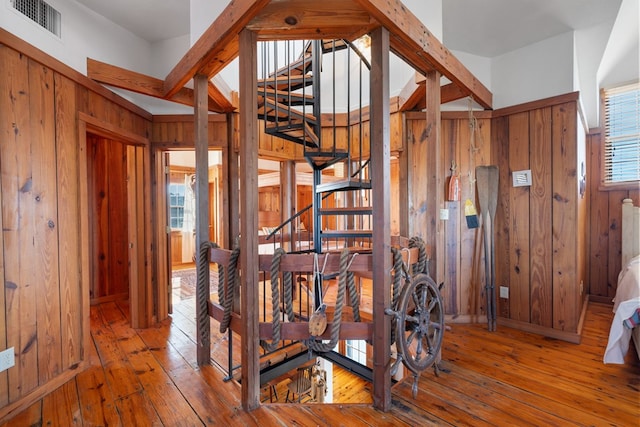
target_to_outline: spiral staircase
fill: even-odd
[[[354,44],[345,40],[315,40],[304,42],[300,53],[290,60],[293,42],[274,42],[273,47],[263,43],[262,60],[262,78],[258,80],[258,118],[264,121],[264,133],[300,144],[303,148],[303,154],[313,171],[313,203],[276,228],[275,233],[294,221],[307,211],[311,211],[311,238],[308,244],[292,249],[299,252],[310,251],[318,253],[348,247],[366,250],[370,248],[372,233],[370,228],[372,211],[370,200],[371,181],[368,177],[368,151],[363,147],[362,114],[362,75],[371,69],[368,60]],[[359,120],[347,124],[348,129],[346,141],[338,141],[335,126],[323,129],[321,124],[323,108],[335,123],[336,111],[336,91],[340,89],[336,83],[336,63],[340,52],[347,69],[347,116],[359,115]],[[326,180],[332,176],[324,172],[330,167],[341,172],[341,179]],[[330,58],[326,72],[334,78],[322,78],[323,61],[326,57]],[[359,91],[360,103],[353,108],[350,93]],[[352,138],[352,133],[358,133],[350,127],[360,130],[357,141],[359,147],[354,147],[356,138]],[[359,73],[354,83],[360,86],[355,88],[350,75]],[[285,56],[284,65],[278,64],[278,56]],[[328,97],[331,105],[326,105],[322,96]]]

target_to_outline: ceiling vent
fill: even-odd
[[[10,0],[12,7],[17,11],[29,18],[40,26],[58,37],[61,35],[61,13],[43,0]]]

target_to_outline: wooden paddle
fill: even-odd
[[[486,307],[488,326],[488,331],[494,331],[496,328],[496,319],[497,315],[495,293],[495,265],[494,254],[495,248],[493,236],[493,220],[497,205],[498,182],[499,172],[497,166],[478,166],[476,169],[476,182],[477,186],[480,212],[483,220],[485,261],[485,285]]]
[[[489,203],[488,207],[490,220],[490,234],[491,272],[491,280],[490,285],[492,305],[491,304],[492,310],[491,316],[492,324],[491,331],[496,331],[497,313],[496,306],[497,302],[495,290],[496,284],[495,261],[495,237],[494,228],[497,205],[499,178],[499,171],[497,166],[488,166],[488,173]]]

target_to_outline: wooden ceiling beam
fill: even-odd
[[[226,8],[208,28],[164,79],[164,97],[171,97],[181,89],[197,73],[205,74],[211,77],[238,55],[238,34],[271,0],[232,0]],[[226,47],[231,42],[233,47]]]
[[[316,0],[278,1],[274,0],[262,9],[258,15],[252,19],[247,28],[255,32],[259,39],[265,40],[284,39],[315,39],[344,38],[351,41],[363,34],[365,34],[378,24],[358,5],[352,1],[342,0],[326,0],[320,2]]]
[[[424,74],[432,70],[437,70],[458,86],[468,95],[472,96],[479,104],[488,109],[492,109],[492,94],[436,37],[431,34],[418,18],[414,15],[398,0],[354,0],[382,25],[390,31],[391,37],[391,50],[415,68]]]
[[[415,78],[409,81],[404,87],[398,96],[400,105],[399,110],[403,111],[422,110],[426,108],[426,81],[425,77],[417,73]],[[440,92],[441,104],[448,103],[468,96],[463,90],[453,83],[449,83],[440,87]]]
[[[194,94],[192,89],[186,88],[182,88],[170,98],[164,97],[164,81],[153,77],[108,64],[87,57],[87,76],[96,82],[123,89],[133,92],[190,106],[194,106]],[[208,107],[209,111],[217,112],[221,113],[233,111],[235,108],[231,102],[220,90],[217,86],[209,82],[209,91]]]

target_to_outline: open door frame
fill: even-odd
[[[154,320],[154,297],[152,284],[151,241],[152,231],[150,189],[151,184],[149,139],[117,127],[79,111],[78,116],[80,158],[80,181],[85,187],[81,192],[80,206],[86,209],[89,205],[88,195],[86,188],[88,176],[87,171],[87,132],[118,141],[127,145],[127,192],[129,240],[130,286],[129,290],[131,326],[135,328],[147,328]],[[91,242],[88,222],[85,218],[81,227],[85,236],[83,246],[87,249],[83,258],[83,280],[90,281],[88,273],[91,261],[88,255],[88,249]],[[89,295],[86,295],[86,304],[89,304]]]

